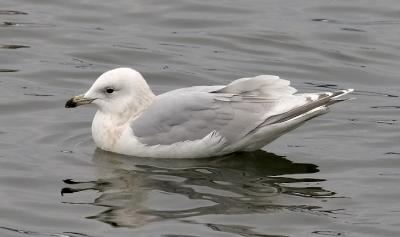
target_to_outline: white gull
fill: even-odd
[[[100,76],[85,94],[73,97],[64,105],[69,108],[91,103],[96,104],[98,108],[92,124],[92,136],[97,146],[104,150],[132,156],[163,158],[197,158],[223,155],[238,151],[251,151],[259,149],[284,134],[312,118],[327,112],[329,105],[346,99],[339,98],[353,91],[353,89],[341,90],[329,92],[295,94],[297,90],[290,86],[290,82],[271,75],[262,75],[254,77],[237,79],[227,85],[221,86],[201,86],[177,89],[155,96],[140,73],[130,68],[118,68],[106,72]]]

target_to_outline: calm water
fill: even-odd
[[[400,84],[400,4],[398,0],[299,1],[265,0],[237,1],[180,0],[164,1],[159,0],[73,1],[51,0],[34,1],[22,0],[0,1],[0,236],[57,236],[61,237],[134,236],[164,237],[203,236],[229,237],[247,236],[400,236],[400,150],[399,146]],[[336,105],[329,114],[315,119],[271,144],[262,151],[219,158],[194,160],[162,160],[127,157],[96,150],[89,131],[95,108],[64,109],[64,103],[70,96],[84,92],[102,72],[120,66],[131,66],[142,72],[156,93],[187,86],[229,83],[233,79],[265,73],[276,74],[288,79],[302,91],[333,90],[339,88],[357,88],[356,100]]]

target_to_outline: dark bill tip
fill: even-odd
[[[66,108],[73,108],[77,107],[77,104],[74,100],[74,98],[72,98],[66,102],[65,107]]]

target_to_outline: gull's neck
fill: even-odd
[[[143,113],[153,102],[156,96],[151,92],[146,94],[146,96],[141,96],[140,98],[136,98],[133,102],[126,105],[126,109],[119,113],[112,113],[99,109],[96,113],[92,123],[92,135],[96,145],[104,150],[113,151],[113,149],[116,145],[123,132],[130,127],[130,122],[136,117]]]

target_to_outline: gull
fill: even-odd
[[[206,86],[197,86],[173,90],[156,96],[140,73],[132,68],[116,68],[102,74],[94,83],[86,93],[73,97],[67,101],[65,108],[71,108],[88,104],[95,104],[98,108],[92,123],[92,136],[96,145],[103,150],[132,156],[160,158],[196,158],[220,156],[239,151],[252,151],[260,149],[277,138],[311,119],[327,112],[329,106],[335,103],[346,100],[340,97],[353,91],[353,89],[341,90],[330,92],[306,93],[297,93],[296,89],[290,86],[290,82],[273,75],[261,75],[253,77],[237,79],[226,85]]]

